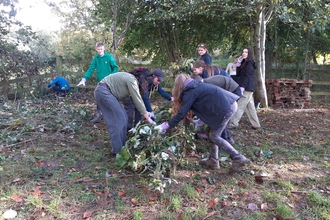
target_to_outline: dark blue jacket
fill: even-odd
[[[211,65],[212,64],[212,60],[211,56],[207,53],[205,53],[205,54],[201,56],[200,60],[202,60],[207,64]]]
[[[219,128],[223,120],[226,113],[231,107],[234,102],[240,97],[219,87],[211,84],[201,82],[200,80],[196,79],[189,83],[183,90],[180,94],[180,99],[182,100],[182,104],[180,108],[178,113],[168,122],[169,126],[173,128],[184,118],[189,110],[192,110],[194,114],[210,127],[211,129],[215,130]]]
[[[58,76],[52,81],[52,82],[48,84],[48,87],[50,87],[54,85],[60,86],[58,87],[62,90],[66,90],[66,91],[70,90],[70,86],[68,82],[65,78]]]
[[[225,70],[221,69],[220,70],[220,75],[219,73],[218,68],[214,66],[212,66],[214,73],[214,75],[219,75],[225,76],[231,78],[231,77]],[[208,78],[208,72],[205,70],[203,70],[202,74],[198,74],[203,78]]]
[[[146,109],[148,112],[152,112],[153,111],[150,103],[149,96],[150,91],[153,91],[155,87],[153,84],[152,86],[146,93],[143,97],[143,99]],[[158,89],[157,90],[160,95],[166,99],[170,101],[171,101],[171,97],[168,93],[164,91],[160,85],[158,85]]]
[[[246,91],[250,91],[254,92],[255,90],[255,80],[254,71],[257,67],[256,63],[252,60],[247,60],[246,62],[245,58],[240,66],[241,67],[237,67],[237,77],[239,77],[239,83],[240,87],[244,87]]]

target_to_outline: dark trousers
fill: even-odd
[[[127,130],[129,130],[134,127],[140,121],[142,116],[140,112],[136,109],[134,104],[131,98],[130,97],[123,99],[122,104],[123,102],[124,108],[128,117],[127,128]]]
[[[126,140],[127,124],[128,118],[126,113],[120,102],[118,100],[111,92],[108,88],[105,83],[99,83],[96,88],[94,92],[94,96],[100,109],[102,113],[107,126],[108,133],[110,138],[112,149],[112,153],[116,154],[120,153],[122,147],[125,146]]]
[[[59,93],[60,94],[64,94],[70,90],[62,90],[59,86],[55,85],[51,88],[54,90],[54,91]]]
[[[226,112],[225,116],[220,123],[219,129],[215,130],[210,129],[208,134],[210,141],[215,145],[211,147],[210,152],[210,158],[217,159],[218,159],[218,156],[219,148],[223,151],[229,154],[231,158],[239,154],[237,150],[229,143],[223,138],[222,139],[221,135],[225,129],[230,119],[235,113],[237,110],[237,102],[234,102],[230,109]]]

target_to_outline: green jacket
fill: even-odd
[[[139,89],[139,84],[137,80],[134,75],[131,74],[126,72],[120,72],[113,74],[109,75],[102,80],[101,82],[102,82],[106,83],[112,94],[119,100],[123,99],[124,98],[131,97],[135,106],[136,109],[143,115],[147,113],[147,111],[141,96]]]
[[[115,60],[112,55],[107,52],[105,52],[103,57],[102,57],[98,54],[95,56],[94,57],[90,65],[90,66],[86,72],[83,77],[84,78],[87,80],[92,76],[95,70],[96,70],[96,74],[97,80],[99,83],[102,79],[110,74],[118,72],[118,65],[117,65]]]

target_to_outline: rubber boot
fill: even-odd
[[[232,158],[232,165],[229,170],[230,173],[232,173],[240,171],[242,167],[246,164],[250,162],[251,161],[244,156],[240,154],[237,155]]]

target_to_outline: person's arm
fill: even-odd
[[[252,63],[250,62],[249,62],[244,66],[244,70],[240,70],[245,72],[242,74],[241,72],[241,76],[240,87],[243,87],[245,89],[247,87],[249,80],[254,79],[254,67]]]
[[[110,62],[110,66],[112,70],[112,73],[114,73],[118,72],[119,68],[118,65],[117,65],[115,60],[113,56],[111,54]]]
[[[170,101],[171,101],[171,95],[170,95],[166,92],[164,91],[160,85],[158,85],[158,91],[161,96],[166,99]]]
[[[86,80],[88,80],[93,74],[96,68],[96,57],[94,57],[88,69],[84,75],[83,78]]]
[[[148,112],[152,112],[152,109],[149,98],[149,92],[147,91],[143,97],[143,101],[145,105],[146,109]]]
[[[231,63],[230,62],[227,66],[225,71],[226,71],[228,74],[231,67],[233,64]]]
[[[212,60],[211,56],[207,53],[206,55],[205,53],[204,59],[205,63],[211,65],[212,64]]]
[[[47,85],[48,89],[49,88],[55,84],[57,83],[58,79],[58,77],[56,77],[52,82]]]

